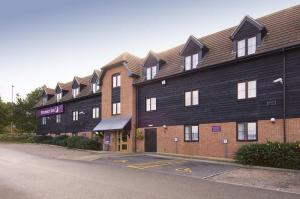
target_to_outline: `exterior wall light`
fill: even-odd
[[[273,123],[275,123],[276,119],[275,118],[271,118],[270,121]]]

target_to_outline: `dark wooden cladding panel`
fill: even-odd
[[[181,125],[195,123],[222,122],[230,121],[249,120],[277,118],[282,118],[282,104],[283,106],[282,87],[280,84],[274,84],[272,81],[282,76],[283,54],[276,54],[243,62],[211,69],[200,71],[184,76],[168,79],[167,78],[165,87],[158,82],[139,86],[139,105],[138,109],[139,113],[139,127],[145,127],[152,123],[154,126],[165,125]],[[287,53],[287,95],[291,96],[287,98],[288,106],[288,116],[300,116],[300,82],[299,78],[300,70],[300,50]],[[242,81],[257,80],[257,98],[253,99],[237,101],[237,83]],[[184,107],[184,92],[194,89],[199,89],[199,106],[189,107]],[[157,111],[153,112],[145,112],[145,98],[157,97]]]
[[[246,38],[252,37],[257,35],[259,33],[259,29],[250,23],[251,22],[246,21],[242,27],[240,28],[239,32],[235,35],[235,39],[240,40]]]
[[[100,122],[101,118],[101,100],[100,96],[96,96],[88,98],[65,103],[64,106],[65,111],[61,115],[61,123],[56,123],[56,115],[51,115],[47,121],[47,125],[42,125],[42,118],[38,118],[37,122],[38,134],[59,133],[74,133],[86,131],[92,131],[95,126]],[[99,107],[100,118],[94,119],[92,117],[94,107]],[[73,111],[77,110],[85,114],[79,114],[79,121],[73,121]]]

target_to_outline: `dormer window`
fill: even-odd
[[[195,54],[194,54],[190,56],[186,56],[185,59],[185,70],[189,70],[194,69],[196,68],[199,62],[199,54],[197,53]]]
[[[46,105],[48,98],[47,100],[47,96],[44,96],[42,99],[42,104],[45,105]]]
[[[99,84],[95,83],[93,83],[92,86],[92,91],[93,93],[97,93],[99,90],[100,89]]]
[[[73,98],[76,98],[79,93],[80,89],[79,87],[77,88],[73,88],[72,90],[72,94]]]
[[[61,100],[62,96],[62,92],[58,93],[56,95],[56,101],[59,102]]]
[[[237,56],[240,57],[247,55],[255,54],[256,50],[256,37],[252,37],[250,38],[241,40],[237,42]]]
[[[152,79],[156,76],[157,72],[157,66],[151,66],[153,67],[148,67],[146,70],[146,76],[147,80],[151,80]]]

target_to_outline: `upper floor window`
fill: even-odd
[[[255,80],[251,81],[238,83],[237,88],[237,97],[239,100],[244,99],[251,98],[255,98],[257,94],[256,81],[257,80]]]
[[[199,103],[199,91],[197,90],[193,90],[195,91],[191,91],[185,92],[185,106],[189,106],[198,105]]]
[[[56,100],[57,102],[61,100],[62,96],[62,92],[58,93],[56,95]]]
[[[148,67],[146,70],[146,76],[147,80],[151,80],[152,79],[156,76],[157,72],[157,66],[151,66],[153,67]]]
[[[80,87],[76,88],[73,88],[72,90],[72,94],[73,98],[76,98],[79,93],[80,89]]]
[[[42,125],[46,125],[47,121],[47,117],[42,117]]]
[[[56,123],[61,123],[61,114],[57,114],[56,117]]]
[[[246,39],[241,40],[237,42],[237,56],[240,57],[247,55],[250,55],[255,53],[256,51],[256,37],[257,36]]]
[[[47,96],[44,96],[42,99],[42,104],[45,105],[46,105],[47,101]]]
[[[146,111],[155,111],[156,109],[156,98],[147,98],[146,101]]]
[[[196,68],[199,62],[199,54],[197,53],[195,54],[194,54],[190,56],[186,56],[185,59],[185,70],[189,70],[194,69]]]
[[[119,102],[117,103],[113,103],[112,106],[112,114],[114,115],[121,114],[121,103]]]
[[[199,129],[198,125],[186,125],[184,128],[184,141],[186,142],[199,141]]]
[[[240,141],[256,141],[257,139],[257,122],[239,122],[241,123],[237,123],[237,140]]]
[[[98,92],[100,88],[99,85],[100,84],[94,83],[92,85],[92,92],[94,93]]]
[[[93,119],[99,118],[99,107],[95,107],[94,109],[93,107],[93,117],[92,115]]]
[[[73,117],[73,121],[78,121],[78,115],[79,115],[78,111],[73,111],[72,114]]]
[[[121,85],[121,75],[119,74],[115,74],[114,76],[113,74],[112,80],[113,84],[113,88],[118,87],[122,86]]]

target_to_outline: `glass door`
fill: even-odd
[[[127,136],[127,132],[123,131],[118,131],[117,134],[117,147],[118,151],[125,152],[123,151],[127,151],[127,147],[128,141]]]

